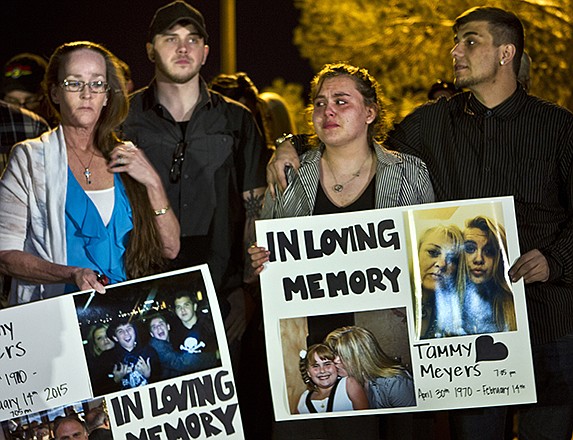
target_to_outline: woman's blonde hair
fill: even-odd
[[[398,361],[388,356],[382,349],[373,333],[368,330],[358,326],[345,326],[337,329],[329,333],[324,341],[340,359],[349,375],[355,379],[363,386],[368,381],[374,381],[379,377],[391,377],[405,374],[405,369]]]
[[[87,339],[88,343],[88,349],[91,355],[95,357],[99,356],[102,352],[97,345],[96,340],[96,335],[95,335],[98,330],[103,330],[107,338],[107,332],[108,324],[95,324],[90,328]]]
[[[454,224],[448,225],[444,225],[440,224],[429,228],[423,232],[418,241],[418,253],[420,253],[423,244],[426,242],[427,238],[430,234],[437,233],[442,235],[451,242],[452,246],[450,258],[456,264],[457,268],[454,281],[454,286],[459,294],[462,295],[465,290],[466,271],[464,261],[464,241],[462,232],[460,228]]]

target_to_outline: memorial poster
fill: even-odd
[[[244,438],[229,352],[217,299],[207,266],[196,267],[131,281],[107,287],[105,294],[88,291],[44,300],[0,311],[0,337],[3,347],[0,353],[0,416],[5,439],[10,439],[27,429],[36,429],[39,424],[51,430],[57,416],[77,415],[81,420],[89,410],[99,405],[108,412],[114,439],[131,440],[185,438]]]
[[[260,275],[270,380],[276,420],[478,407],[530,403],[536,400],[523,281],[512,283],[506,273],[520,254],[512,197],[504,197],[428,204],[341,214],[257,221],[257,242],[270,251],[270,260]]]

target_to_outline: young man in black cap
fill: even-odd
[[[129,117],[124,126],[124,135],[143,149],[162,177],[171,205],[181,224],[181,252],[175,263],[175,267],[186,267],[207,262],[220,300],[232,353],[246,326],[243,287],[244,261],[247,245],[254,240],[254,220],[258,217],[265,187],[265,165],[268,159],[264,142],[251,114],[246,108],[209,89],[199,73],[209,54],[208,37],[203,16],[198,10],[186,3],[178,0],[158,9],[151,23],[146,47],[149,60],[155,64],[155,77],[151,84],[133,95]]]

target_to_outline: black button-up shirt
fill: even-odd
[[[244,255],[243,236],[246,217],[243,201],[243,193],[256,188],[265,187],[265,167],[269,157],[269,153],[251,114],[245,107],[207,89],[205,82],[201,80],[200,98],[190,120],[184,128],[174,120],[170,113],[157,101],[155,83],[133,94],[129,115],[123,127],[124,136],[143,149],[161,177],[171,205],[180,222],[182,239],[181,250],[176,266],[184,267],[207,262],[218,294],[224,294],[241,285]],[[175,150],[180,142],[186,142],[186,146],[179,179],[175,184],[169,178]]]

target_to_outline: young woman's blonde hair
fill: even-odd
[[[363,386],[369,381],[374,381],[379,377],[390,377],[398,375],[402,375],[406,373],[404,367],[396,360],[388,356],[382,349],[373,333],[368,330],[358,326],[349,326],[339,328],[329,333],[324,341],[340,359],[349,375],[355,379]]]

